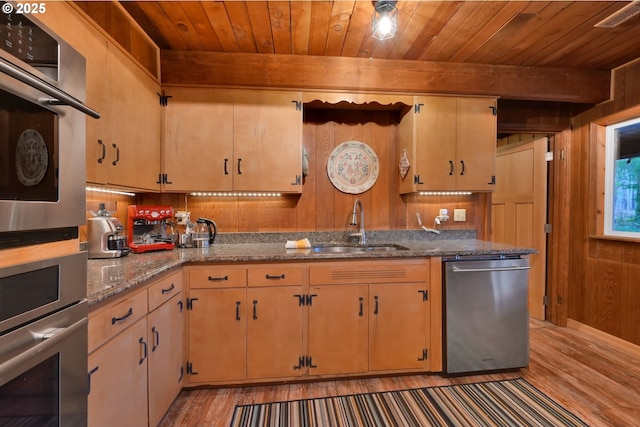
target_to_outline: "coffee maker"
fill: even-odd
[[[100,203],[98,213],[93,213],[94,217],[87,219],[88,247],[88,258],[94,259],[107,258],[116,258],[124,256],[130,252],[127,243],[127,237],[124,233],[124,228],[121,222],[117,218],[111,217],[109,213],[105,208],[104,203]]]
[[[173,218],[174,212],[173,208],[169,206],[144,206],[130,205],[128,208],[128,229],[131,236],[129,244],[129,247],[133,253],[142,253],[150,251],[165,250],[170,250],[174,249],[177,238],[175,231],[169,233],[169,220]]]

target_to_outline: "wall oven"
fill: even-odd
[[[0,270],[0,426],[87,426],[87,307],[84,298],[86,291],[86,251],[73,254],[4,268]]]
[[[47,230],[78,226],[85,223],[85,125],[85,114],[97,118],[99,114],[83,104],[86,90],[85,59],[68,44],[51,32],[34,17],[18,14],[9,2],[0,1],[0,7],[5,11],[14,9],[12,13],[0,13],[0,234],[29,230]],[[3,241],[16,240],[5,234]]]

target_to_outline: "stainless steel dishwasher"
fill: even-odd
[[[444,287],[444,369],[447,374],[508,369],[523,367],[529,364],[528,258],[512,257],[477,257],[444,259],[443,267],[445,280]]]

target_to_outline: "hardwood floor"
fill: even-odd
[[[235,405],[258,402],[279,401],[355,393],[392,390],[522,377],[575,414],[592,427],[627,427],[640,425],[640,355],[628,352],[577,330],[558,327],[549,323],[532,320],[530,336],[531,353],[529,366],[517,372],[447,378],[433,374],[278,385],[209,389],[184,390],[180,394],[161,423],[161,427],[177,426],[188,427],[229,426]]]

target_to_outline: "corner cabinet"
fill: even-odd
[[[181,389],[184,370],[182,362],[183,323],[182,318],[182,272],[177,272],[156,280],[143,289],[92,310],[89,314],[88,399],[88,425],[92,427],[133,425],[154,427],[158,425]]]
[[[165,93],[168,102],[164,109],[164,126],[162,190],[168,192],[214,191],[252,191],[300,193],[302,189],[302,94],[298,92],[212,89],[170,88]]]
[[[405,149],[411,166],[406,177],[400,180],[398,191],[402,194],[420,191],[475,191],[484,192],[493,191],[495,187],[495,165],[497,133],[496,100],[492,98],[475,98],[420,96],[414,98],[415,104],[413,110],[404,116],[399,126],[398,160]]]

